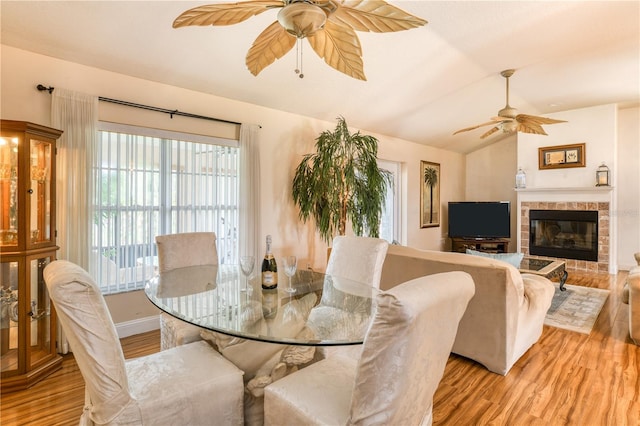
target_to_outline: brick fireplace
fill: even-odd
[[[530,189],[518,189],[518,210],[517,225],[519,230],[518,237],[518,250],[526,255],[530,255],[530,211],[535,210],[564,211],[597,211],[598,222],[597,231],[597,261],[583,260],[555,257],[565,261],[568,270],[597,273],[614,273],[617,268],[615,258],[615,245],[611,236],[615,235],[611,221],[611,188],[598,188]],[[550,257],[533,255],[532,257]]]
[[[609,272],[609,249],[610,245],[609,226],[609,214],[610,208],[609,203],[605,202],[598,203],[578,202],[523,202],[520,209],[521,215],[521,250],[525,255],[529,255],[529,242],[530,238],[529,219],[529,214],[530,210],[549,210],[572,211],[598,211],[598,261],[593,261],[570,259],[563,259],[566,263],[568,269],[592,272]]]

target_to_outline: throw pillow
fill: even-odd
[[[466,253],[468,254],[490,258],[503,261],[509,263],[518,269],[524,255],[523,253],[489,253],[468,249],[467,248]]]

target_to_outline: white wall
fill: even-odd
[[[324,270],[326,263],[326,244],[320,240],[312,223],[303,224],[298,221],[298,212],[291,199],[290,186],[295,168],[303,155],[312,151],[315,139],[321,131],[335,128],[335,122],[324,122],[306,117],[114,73],[0,45],[1,52],[0,116],[4,119],[23,120],[45,125],[50,125],[50,95],[35,90],[38,83],[85,93],[242,122],[260,124],[261,184],[261,212],[260,224],[263,236],[272,233],[274,240],[273,247],[276,257],[295,252],[303,265],[309,264],[319,270]],[[420,159],[441,163],[441,201],[444,206],[448,200],[464,198],[464,155],[449,152],[382,135],[372,134],[380,139],[379,158],[402,163],[402,177],[405,190],[403,197],[403,243],[419,248],[442,249],[446,227],[419,229],[419,211]],[[100,119],[144,126],[235,138],[238,130],[233,126],[179,117],[171,118],[167,115],[108,104],[100,102]],[[116,323],[146,316],[146,301],[139,291],[128,295],[109,298],[108,302]],[[341,115],[337,109],[334,116]]]
[[[611,104],[550,114],[549,117],[569,121],[564,123],[545,126],[548,136],[522,134],[518,136],[518,163],[524,166],[527,174],[527,188],[572,188],[595,187],[595,171],[603,161],[611,170],[611,179],[613,190],[610,225],[614,245],[611,249],[612,258],[618,261],[614,268],[626,270],[635,263],[633,253],[640,251],[640,138],[640,109],[637,107],[619,110],[616,105]],[[585,143],[586,167],[544,170],[538,170],[538,147],[572,144]]]
[[[617,108],[615,104],[606,105],[561,112],[547,115],[548,117],[568,121],[564,123],[543,126],[548,135],[518,134],[517,160],[519,165],[523,167],[527,175],[527,187],[539,188],[576,187],[586,187],[595,186],[595,172],[603,161],[612,171],[612,180],[614,188],[616,184],[617,117]],[[543,147],[573,144],[585,143],[585,167],[538,170],[538,148]]]
[[[619,269],[626,270],[636,264],[634,259],[633,254],[640,251],[640,107],[618,110],[618,133],[617,178],[617,209],[611,213],[617,217],[618,233],[617,245]]]
[[[466,160],[466,182],[465,199],[469,201],[510,201],[511,213],[511,235],[509,247],[510,252],[516,252],[516,229],[517,217],[515,183],[515,176],[517,168],[516,161],[516,135],[511,135],[499,141],[468,154]]]

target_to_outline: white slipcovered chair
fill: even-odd
[[[458,324],[475,290],[471,276],[464,272],[449,272],[416,278],[377,296],[377,310],[364,342],[360,358],[338,355],[323,360],[271,384],[265,388],[265,425],[343,425],[350,424],[408,425],[431,424],[433,396],[442,377],[456,335]]]
[[[218,257],[216,245],[216,234],[212,232],[193,232],[155,236],[158,258],[158,272],[161,273],[184,267],[208,265],[218,265]],[[161,343],[161,351],[177,346],[196,341],[201,340],[201,328],[183,321],[163,312],[160,317]]]
[[[344,278],[363,283],[370,283],[372,287],[379,288],[383,265],[388,247],[387,241],[381,239],[375,238],[352,236],[336,236],[333,240],[331,252],[326,270],[326,273],[330,275]]]
[[[334,285],[325,285],[323,297],[318,306],[311,311],[308,320],[308,328],[313,331],[326,327],[333,328],[340,327],[340,324],[326,322],[325,318],[340,318],[340,315],[329,314],[326,312],[340,309],[327,300],[341,299],[328,292],[335,288],[341,290],[346,294],[350,293],[350,288],[342,288],[340,278],[368,284],[375,288],[379,288],[383,266],[388,247],[388,242],[382,239],[366,237],[350,236],[335,236],[333,242],[326,271],[333,279]],[[358,356],[361,345],[348,347],[321,347],[318,352],[321,357],[327,357],[340,353],[344,355]],[[352,315],[352,312],[346,315]]]
[[[44,271],[44,278],[61,325],[72,347],[74,356],[85,382],[85,405],[80,421],[81,425],[105,424],[112,425],[201,425],[208,424],[243,425],[243,387],[242,372],[204,341],[196,342],[147,356],[125,361],[121,346],[109,312],[100,290],[88,273],[78,266],[65,260],[58,260],[47,265]]]

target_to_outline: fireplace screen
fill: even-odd
[[[530,235],[529,250],[531,255],[537,255],[571,259],[594,261],[598,261],[598,211],[539,210],[531,210],[529,214],[530,224]]]

